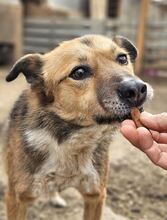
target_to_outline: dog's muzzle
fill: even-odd
[[[143,104],[146,99],[147,95],[147,85],[141,81],[135,79],[131,79],[126,81],[121,82],[118,88],[117,93],[119,98],[129,106],[129,107],[140,106]]]
[[[98,96],[99,102],[103,108],[104,108],[107,113],[111,114],[110,119],[110,121],[117,121],[119,122],[127,118],[131,118],[131,109],[134,107],[138,107],[140,111],[143,111],[143,106],[144,102],[151,99],[153,95],[153,90],[151,86],[143,81],[136,77],[125,77],[125,78],[113,83],[113,85],[111,81],[106,81],[104,85],[103,83],[102,85],[98,92]],[[103,117],[101,116],[101,118],[105,118]]]

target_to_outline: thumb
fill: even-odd
[[[149,129],[154,130],[160,132],[166,132],[167,130],[167,113],[164,113],[153,115],[149,113],[145,112],[144,112],[142,113],[141,114],[140,119],[143,125],[144,125]]]

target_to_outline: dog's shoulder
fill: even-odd
[[[11,111],[9,119],[12,121],[12,120],[16,121],[17,120],[18,122],[19,118],[21,121],[24,117],[25,118],[26,115],[28,111],[28,90],[24,90],[16,101]]]

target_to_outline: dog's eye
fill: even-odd
[[[128,63],[127,55],[125,54],[121,54],[117,56],[117,61],[118,63],[123,65],[127,65]]]
[[[72,70],[70,75],[68,76],[71,78],[75,80],[82,80],[91,76],[92,75],[91,72],[90,68],[87,66],[79,66],[77,67],[76,67]]]

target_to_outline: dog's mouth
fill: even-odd
[[[125,114],[120,116],[120,115],[109,116],[99,115],[95,116],[95,121],[99,124],[109,124],[116,123],[120,123],[125,120],[128,119],[132,119],[131,114],[131,110],[129,110],[129,113]],[[139,111],[142,112],[144,111],[143,105],[142,107],[139,107]]]
[[[101,115],[96,116],[96,121],[101,124],[106,123],[121,122],[126,119],[131,119],[131,111],[133,107],[137,107],[142,113],[143,109],[143,104],[147,101],[151,100],[153,96],[153,91],[152,87],[148,84],[136,78],[124,77],[126,78],[124,78],[118,82],[112,85],[112,83],[108,84],[109,83],[103,84],[99,87],[98,92],[98,100],[100,105],[103,109],[105,112]]]
[[[115,116],[115,119],[119,122],[121,122],[126,119],[132,119],[131,113],[131,109],[133,108],[129,108],[129,113],[128,113],[124,115],[119,116]],[[137,107],[141,113],[142,112],[144,111],[144,107],[142,106],[138,107]]]
[[[103,107],[105,110],[107,114],[105,115],[97,115],[95,118],[96,122],[99,124],[107,124],[116,123],[120,123],[126,119],[132,119],[131,115],[131,111],[133,107],[137,107],[141,113],[142,112],[144,111],[143,104],[139,106],[130,106],[125,103],[120,101],[119,99],[115,99],[114,101],[108,100],[103,100]]]

